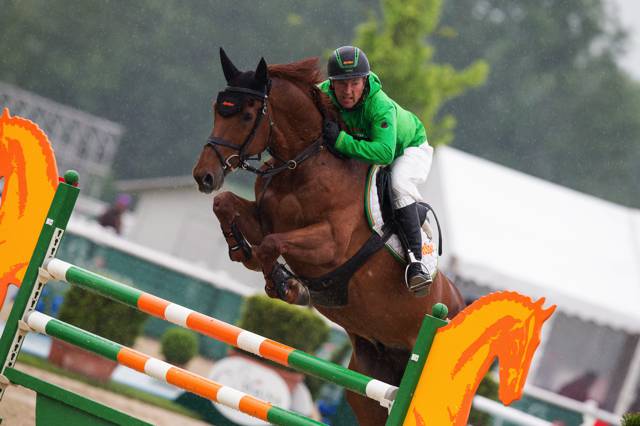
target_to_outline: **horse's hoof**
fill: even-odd
[[[266,294],[271,298],[278,298],[278,293],[274,285],[269,283],[266,283],[264,289]]]

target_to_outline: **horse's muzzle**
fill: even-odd
[[[212,149],[206,149],[209,147],[205,147],[193,170],[193,176],[198,186],[199,191],[203,193],[209,194],[221,188],[224,182],[225,175],[223,166],[220,163],[216,155],[214,154]]]
[[[207,170],[196,167],[193,172],[193,176],[198,186],[199,191],[206,194],[209,194],[221,188],[223,184],[224,180],[224,173]]]

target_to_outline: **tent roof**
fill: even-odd
[[[492,288],[515,290],[534,298],[546,297],[548,302],[557,304],[560,311],[634,333],[640,332],[640,211],[614,204],[513,170],[448,147],[436,149],[432,172],[424,192],[438,213],[444,228],[444,265],[461,277]]]

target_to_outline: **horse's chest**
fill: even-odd
[[[280,232],[295,229],[305,226],[305,209],[303,203],[298,197],[293,194],[289,194],[281,195],[273,194],[265,198],[264,203],[264,212],[268,222],[269,232]]]

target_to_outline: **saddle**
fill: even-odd
[[[386,167],[378,166],[373,166],[369,169],[365,191],[365,213],[370,229],[382,236],[386,225],[391,225],[394,231],[398,228],[395,223],[394,212],[392,205],[391,176],[390,170]],[[437,269],[437,257],[442,254],[442,235],[439,222],[434,210],[427,202],[417,202],[420,223],[422,223],[422,245],[423,263],[427,270],[432,272],[432,279]],[[399,261],[405,264],[406,243],[401,233],[396,232],[388,240],[385,245],[389,252]],[[438,232],[437,255],[436,253],[432,230],[428,218],[429,211],[433,214],[437,227]]]
[[[358,251],[355,255],[334,270],[320,277],[312,277],[296,276],[283,264],[276,265],[270,277],[273,281],[280,296],[284,294],[286,281],[291,278],[297,279],[308,289],[311,301],[315,305],[327,307],[340,307],[348,304],[348,284],[352,276],[368,259],[372,255],[384,247],[388,250],[397,261],[406,264],[404,247],[396,230],[392,205],[391,176],[388,168],[380,166],[372,166],[369,171],[365,191],[365,215],[373,234]],[[419,203],[419,210],[420,220],[423,225],[423,253],[422,262],[434,279],[437,272],[437,264],[438,256],[442,251],[442,243],[439,223],[432,208],[426,203]],[[438,228],[438,252],[434,248],[432,232],[426,219],[430,210],[433,214]]]

